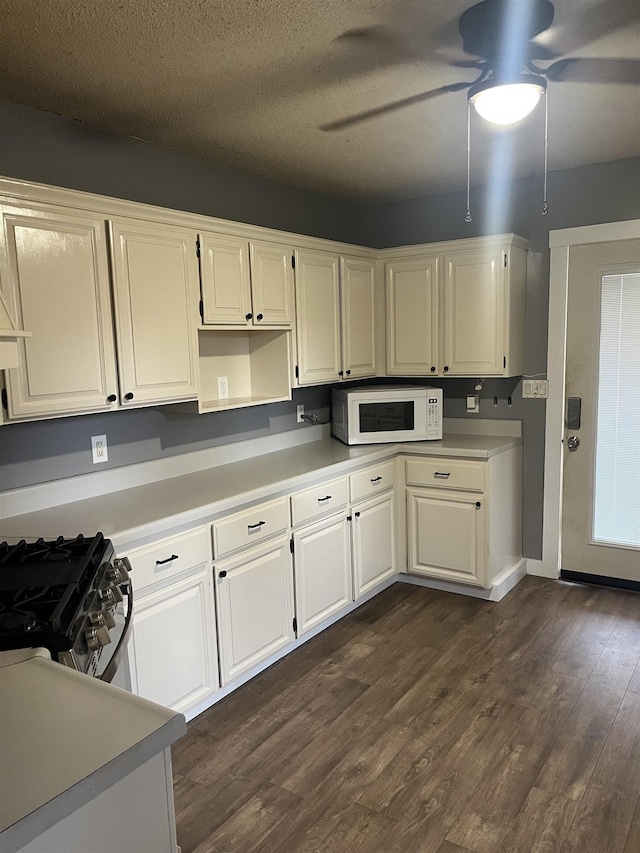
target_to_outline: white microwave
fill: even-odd
[[[442,389],[417,386],[379,386],[357,389],[340,388],[332,390],[332,434],[348,445],[375,443],[430,440],[442,439],[443,398]]]

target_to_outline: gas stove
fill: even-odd
[[[105,680],[111,680],[127,641],[131,623],[132,600],[128,560],[115,558],[112,543],[98,532],[94,537],[78,536],[74,538],[39,539],[32,542],[0,543],[0,651],[30,647],[43,647],[49,650],[54,660]],[[102,651],[109,645],[115,650],[112,655]],[[126,614],[124,600],[126,595],[127,601]]]

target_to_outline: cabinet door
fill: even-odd
[[[194,232],[187,229],[159,226],[128,220],[114,220],[111,224],[111,244],[113,259],[115,309],[122,403],[134,405],[196,398],[197,393],[196,380],[197,342],[196,334],[199,281]]]
[[[290,328],[293,320],[293,251],[291,247],[274,244],[254,242],[250,245],[253,323],[257,326],[278,326]]]
[[[328,254],[309,252],[297,252],[295,274],[298,370],[299,385],[305,385],[339,381],[341,368],[339,304],[339,276],[338,257]]]
[[[20,326],[32,332],[32,337],[19,340],[19,367],[6,372],[9,418],[47,417],[57,415],[108,410],[117,404],[117,383],[105,227],[104,220],[90,215],[76,215],[64,210],[2,207],[1,275],[6,298]]]
[[[502,374],[505,355],[504,344],[504,262],[506,255],[500,250],[461,253],[445,257],[445,273],[443,307],[443,348],[444,372],[448,375],[470,375],[480,377],[493,374]]]
[[[387,353],[387,373],[391,375],[412,376],[437,375],[438,371],[438,272],[438,258],[425,258],[423,259],[392,262],[386,264],[385,281],[386,291]]]
[[[129,657],[136,694],[180,712],[185,712],[215,692],[219,685],[217,662],[215,615],[211,569],[208,565],[180,581],[138,598],[135,602],[132,637],[129,647]]]
[[[296,607],[298,635],[302,635],[337,613],[352,601],[350,548],[348,524],[346,516],[342,516],[314,524],[301,532],[294,533],[294,559]]]
[[[395,575],[394,499],[392,492],[370,501],[355,505],[352,512],[353,549],[354,557],[354,595],[356,600],[380,583]]]
[[[342,257],[341,262],[341,301],[342,367],[345,377],[356,378],[376,375],[375,349],[375,264],[369,261]]]
[[[219,562],[215,568],[222,679],[223,686],[294,641],[293,616],[293,573],[288,538],[268,547],[250,551],[238,559]]]
[[[200,270],[202,289],[203,311],[203,323],[208,324],[246,326],[251,323],[251,302],[248,241],[237,238],[203,232],[200,236]]]
[[[445,580],[482,586],[486,586],[485,521],[484,503],[480,496],[453,492],[439,492],[424,490],[408,490],[408,571]]]

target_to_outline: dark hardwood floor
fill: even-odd
[[[193,721],[173,750],[178,841],[184,853],[418,853],[640,853],[640,594],[527,577],[499,604],[397,584],[308,643]]]

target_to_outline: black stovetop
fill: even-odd
[[[112,544],[99,533],[92,537],[77,536],[73,539],[58,538],[53,540],[21,541],[15,544],[0,542],[0,650],[4,650],[42,645],[53,651],[59,651],[71,648],[75,639],[74,631],[91,607],[97,593],[97,586],[102,574],[101,568],[113,553]]]

